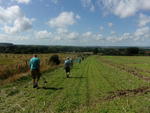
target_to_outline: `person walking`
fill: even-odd
[[[70,60],[70,67],[73,68],[73,59],[72,58],[68,59]]]
[[[38,82],[39,80],[41,75],[40,70],[40,59],[36,56],[38,55],[33,55],[33,57],[31,58],[29,63],[30,67],[31,74],[33,81],[33,88],[40,88],[38,86]]]
[[[66,77],[69,78],[70,72],[71,63],[69,58],[68,56],[64,63],[64,68],[66,73]]]

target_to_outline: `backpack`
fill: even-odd
[[[65,67],[69,67],[70,65],[70,60],[66,60],[65,63]]]

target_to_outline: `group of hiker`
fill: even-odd
[[[40,59],[36,56],[38,55],[33,55],[33,56],[30,60],[29,62],[31,74],[32,80],[33,78],[33,88],[39,88],[38,83],[39,80],[41,76],[40,67]],[[73,62],[74,62],[72,58],[67,57],[64,62],[64,69],[66,73],[66,77],[69,78],[70,75],[70,71],[73,66]],[[79,63],[81,63],[81,59],[83,60],[83,56],[82,58],[79,57],[79,58],[75,60]]]

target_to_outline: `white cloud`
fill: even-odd
[[[5,9],[6,8],[0,7],[0,22],[1,24],[12,23],[16,18],[21,17],[24,15],[21,10],[19,6],[15,5],[13,6],[11,6]]]
[[[49,32],[46,30],[36,31],[34,32],[34,36],[39,39],[50,39],[52,41],[59,41],[57,40],[62,41],[71,41],[79,39],[80,34],[77,32],[72,32],[67,30],[69,29],[57,28],[59,29],[55,29],[57,30],[53,32]]]
[[[0,34],[0,38],[1,42],[8,42],[6,41],[10,38],[5,34]]]
[[[114,14],[122,18],[127,18],[125,17],[131,16],[138,12],[142,10],[150,10],[150,0],[98,0],[105,9]]]
[[[110,27],[114,26],[113,25],[113,23],[109,22],[108,25]]]
[[[22,41],[29,40],[29,37],[24,36],[20,36],[19,39],[20,40]]]
[[[141,27],[143,28],[138,28],[135,32],[131,33],[123,33],[122,35],[118,36],[114,35],[106,37],[106,40],[104,41],[109,42],[115,42],[113,43],[118,42],[124,42],[122,41],[135,42],[133,41],[138,42],[142,40],[148,38],[146,39],[150,38],[150,28],[148,27]]]
[[[76,40],[79,36],[79,33],[75,32],[72,32],[68,34],[67,37],[68,38],[72,40]]]
[[[94,10],[95,12],[95,7],[93,3],[92,4],[92,0],[81,0],[83,7],[91,9],[89,10],[93,12]]]
[[[93,34],[93,33],[89,31],[82,34],[82,36],[86,38],[91,38]]]
[[[21,3],[27,4],[32,0],[15,0],[16,2]]]
[[[146,38],[150,38],[150,28],[146,26],[147,27],[142,27],[137,29],[133,35],[134,39],[133,37],[133,40],[138,41]]]
[[[25,40],[29,40],[29,37],[28,36],[18,35],[14,35],[8,34],[0,33],[0,38],[1,42],[8,42],[13,43],[20,42],[24,42]]]
[[[21,17],[23,18],[19,18],[15,20],[13,26],[12,27],[5,25],[7,26],[4,26],[3,30],[7,33],[17,33],[21,32],[26,31],[32,28],[32,21],[34,20],[31,20],[25,17]]]
[[[35,19],[30,19],[25,16],[21,10],[19,6],[15,5],[13,6],[11,6],[5,9],[5,8],[0,7],[0,22],[3,26],[3,28],[1,28],[5,31],[3,32],[10,33],[17,33],[26,31],[32,28],[32,23],[34,20]]]
[[[52,33],[47,31],[48,30],[44,30],[36,32],[35,33],[36,38],[41,39],[50,39],[52,35]]]
[[[89,42],[93,41],[97,41],[104,40],[104,39],[103,35],[99,33],[97,34],[90,31],[83,33],[80,37],[84,39],[82,40],[88,40]]]
[[[57,39],[61,40],[59,39],[66,40],[75,40],[79,38],[80,34],[77,32],[73,32],[67,31],[69,30],[65,28],[63,29],[64,28],[61,28],[57,29],[55,33],[52,34],[57,38],[55,39]],[[60,38],[58,38],[58,37],[59,37]]]
[[[57,31],[58,34],[63,34],[68,32],[68,29],[64,28],[58,28]]]
[[[145,15],[141,13],[139,16],[138,26],[142,27],[143,26],[148,25],[146,24],[150,23],[150,16]]]
[[[54,40],[59,41],[63,40],[62,39],[62,37],[56,35],[55,37],[54,35]]]
[[[128,33],[123,33],[123,34],[119,36],[115,35],[111,35],[105,38],[105,41],[108,42],[114,43],[121,42],[125,41],[130,40],[130,43],[132,39],[133,40],[132,34]]]
[[[97,41],[104,40],[104,39],[102,34],[97,34],[95,38]]]
[[[63,12],[59,14],[58,17],[50,19],[48,22],[48,25],[51,27],[55,27],[62,28],[75,24],[77,19],[81,18],[80,17],[79,15],[76,15],[72,12]]]
[[[135,31],[134,36],[137,37],[142,37],[140,38],[147,36],[149,33],[150,35],[150,28],[148,27],[141,27],[143,28],[139,28]]]

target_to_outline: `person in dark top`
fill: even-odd
[[[69,58],[68,56],[64,63],[64,68],[66,72],[66,77],[69,78],[70,72],[71,63]]]

